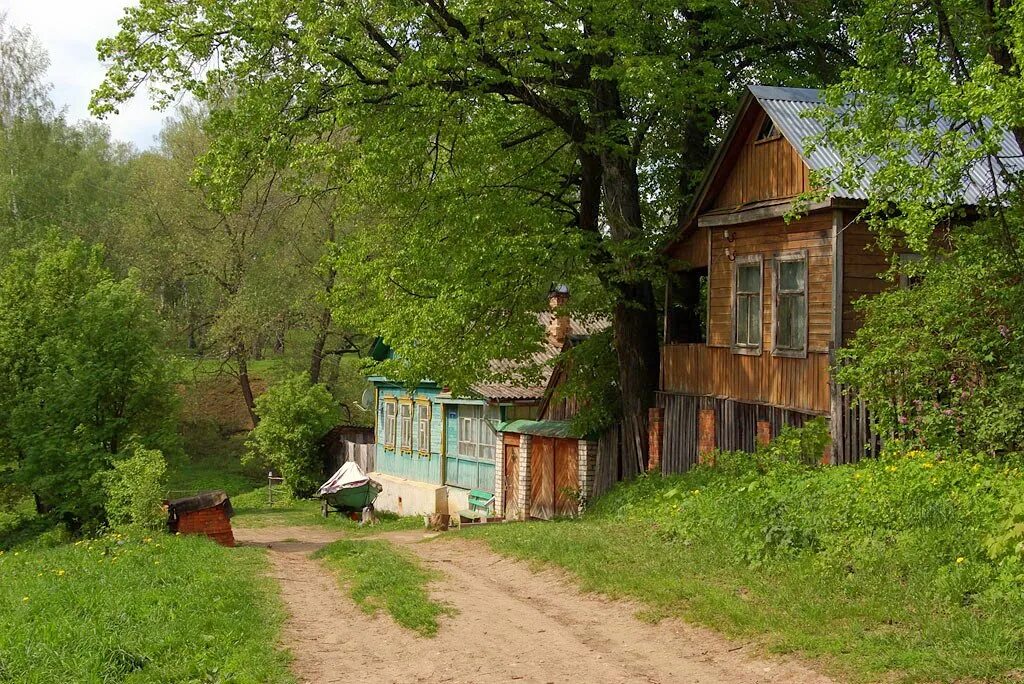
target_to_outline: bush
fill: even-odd
[[[261,458],[273,465],[282,475],[289,488],[299,497],[310,497],[321,484],[323,464],[320,452],[320,442],[328,430],[337,424],[340,414],[338,404],[323,385],[310,383],[304,374],[295,374],[274,385],[256,401],[256,410],[260,420],[248,437],[246,461]]]
[[[148,529],[160,529],[166,523],[166,515],[161,506],[167,482],[166,463],[162,452],[132,445],[129,456],[116,462],[112,471],[106,474],[105,483],[108,498],[106,508],[109,522],[116,527],[136,527]]]
[[[1012,235],[1007,237],[996,221],[981,222],[957,231],[952,252],[900,266],[904,275],[917,279],[914,287],[893,289],[857,303],[865,319],[848,348],[840,351],[839,381],[851,385],[866,402],[884,435],[914,442],[923,449],[949,449],[997,454],[1024,450],[1024,282],[1018,261],[1004,245],[1005,238],[1024,246],[1024,220],[1016,216],[1007,228]]]

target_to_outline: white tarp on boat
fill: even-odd
[[[367,484],[370,480],[367,475],[363,472],[357,463],[349,461],[343,464],[341,468],[326,482],[321,486],[317,493],[318,496],[334,493],[343,489],[356,488]]]

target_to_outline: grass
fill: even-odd
[[[47,549],[9,551],[0,556],[0,679],[12,683],[115,682],[229,682],[270,684],[292,682],[285,655],[274,648],[283,614],[272,582],[261,577],[266,568],[262,549],[226,549],[200,537],[113,535]]]
[[[1013,471],[974,476],[968,465],[878,461],[861,466],[823,469],[783,476],[744,477],[699,470],[683,476],[648,478],[616,489],[580,520],[476,527],[463,533],[484,540],[502,554],[570,570],[585,589],[641,602],[646,619],[680,617],[759,644],[770,651],[800,654],[815,660],[822,669],[852,681],[948,682],[1006,681],[1024,671],[1024,577],[1017,562],[992,563],[983,549],[985,510],[1020,479]],[[919,508],[898,497],[908,491],[933,505]],[[791,514],[793,505],[812,512],[805,524]],[[881,522],[898,518],[921,519],[902,527]],[[882,476],[906,479],[889,485],[879,482]]]
[[[367,614],[373,614],[382,609],[386,610],[398,624],[426,637],[436,636],[438,628],[438,617],[452,613],[451,608],[429,598],[427,586],[437,575],[423,568],[411,557],[384,540],[346,540],[331,543],[315,554],[336,574],[343,585],[347,585],[354,600]]]

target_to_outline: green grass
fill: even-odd
[[[352,597],[365,612],[373,614],[382,609],[386,610],[397,623],[426,637],[436,636],[438,628],[438,617],[452,613],[451,608],[430,599],[427,589],[428,584],[437,575],[423,568],[411,557],[384,540],[341,540],[328,545],[316,553],[314,557],[321,559],[337,576],[342,585],[348,587]]]
[[[226,549],[203,538],[156,535],[152,537],[112,535],[49,549],[7,551],[0,558],[0,681],[13,683],[116,682],[229,682],[266,684],[292,682],[285,655],[274,648],[283,615],[273,584],[261,576],[265,570],[264,551],[250,548]]]
[[[744,476],[702,469],[684,476],[646,478],[611,492],[583,520],[482,526],[463,533],[487,541],[498,553],[563,568],[576,575],[584,589],[640,601],[644,618],[681,617],[760,644],[765,650],[800,654],[815,660],[822,669],[852,681],[954,682],[1003,681],[1024,667],[1024,564],[1012,558],[996,564],[988,559],[983,542],[990,517],[999,515],[1001,500],[1013,498],[1021,477],[1012,470],[910,460],[873,462],[861,466]]]

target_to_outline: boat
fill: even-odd
[[[382,490],[382,486],[367,476],[361,469],[357,463],[349,461],[343,464],[341,468],[326,482],[319,488],[317,495],[322,501],[321,513],[326,518],[332,510],[338,513],[349,513],[360,512],[368,509],[372,511],[374,502],[377,496]]]

